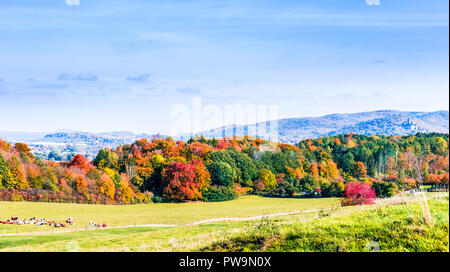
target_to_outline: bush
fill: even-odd
[[[42,184],[42,189],[53,191],[56,191],[57,189],[56,185],[50,180],[49,179],[45,179]]]
[[[337,182],[332,182],[332,196],[342,197],[345,191],[345,186],[343,181],[335,181]]]
[[[300,190],[310,194],[314,192],[317,188],[320,188],[320,182],[319,178],[309,174],[307,174],[301,179],[299,188]]]
[[[376,196],[375,191],[368,183],[356,181],[353,181],[345,185],[345,199],[341,203],[342,206],[357,205],[364,205],[373,204],[375,200]]]
[[[216,202],[232,200],[238,198],[238,193],[234,190],[232,188],[226,187],[219,187],[213,186],[211,187],[203,190],[202,192],[203,198],[203,200],[207,202]]]
[[[386,197],[390,197],[394,195],[398,192],[398,186],[397,184],[393,182],[379,181],[375,181],[372,186],[374,189],[377,197],[383,198]]]
[[[157,203],[161,203],[163,202],[163,198],[160,196],[156,195],[152,197],[152,202]]]
[[[295,191],[295,189],[293,185],[286,181],[282,180],[278,182],[277,187],[270,193],[274,196],[287,197],[291,197],[294,195]]]

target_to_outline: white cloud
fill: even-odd
[[[69,74],[63,73],[65,74],[60,74],[57,79],[60,80],[70,80],[87,81],[96,81],[98,80],[98,76],[93,74]]]
[[[128,76],[126,79],[126,80],[131,81],[141,82],[145,82],[149,80],[151,74],[150,73],[146,73],[141,75],[135,76]]]

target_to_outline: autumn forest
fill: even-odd
[[[255,194],[271,197],[321,197],[342,196],[348,184],[355,181],[370,185],[378,197],[388,197],[400,191],[415,189],[421,184],[444,185],[449,183],[449,165],[448,134],[419,134],[407,136],[367,136],[350,134],[304,140],[295,145],[265,141],[261,139],[247,137],[224,139],[206,139],[202,137],[193,138],[186,142],[169,139],[141,139],[130,145],[122,145],[112,150],[108,148],[101,149],[93,161],[88,161],[83,155],[77,155],[69,162],[45,161],[34,157],[27,145],[22,143],[11,144],[0,139],[0,201],[31,201],[103,204],[126,204],[160,202],[205,201],[224,201],[233,199],[245,194]]]

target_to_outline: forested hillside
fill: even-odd
[[[427,134],[419,133],[411,136],[368,136],[349,134],[304,140],[295,145],[269,142],[256,138],[209,139],[201,138],[191,139],[187,142],[175,141],[171,138],[159,139],[141,139],[132,144],[121,145],[116,149],[101,149],[93,161],[89,161],[80,154],[68,162],[56,162],[44,161],[34,157],[27,145],[20,143],[12,145],[0,139],[0,200],[14,200],[118,204],[169,201],[221,201],[233,199],[243,194],[258,194],[283,197],[317,197],[342,196],[346,186],[352,181],[367,182],[376,192],[378,197],[390,196],[400,190],[415,188],[420,184],[449,184],[449,165],[448,134]]]
[[[344,114],[332,114],[319,117],[313,117],[291,118],[281,119],[276,121],[279,142],[288,143],[296,143],[302,140],[310,138],[315,138],[352,133],[364,135],[394,135],[398,136],[411,135],[418,133],[429,133],[433,132],[444,133],[448,132],[449,128],[449,111],[423,112],[413,112],[390,110],[380,110],[378,111],[364,112]],[[203,135],[209,138],[216,137],[245,135],[244,131],[258,131],[257,128],[271,124],[261,123],[239,126],[228,126],[214,129],[210,131],[198,132],[197,135]],[[265,135],[253,135],[251,136],[265,137]],[[188,135],[182,135],[187,139],[191,136]]]

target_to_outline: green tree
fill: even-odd
[[[7,162],[3,158],[0,153],[0,188],[8,188],[12,187],[14,177],[13,176]]]
[[[261,169],[258,174],[258,178],[263,181],[265,190],[269,192],[275,189],[277,185],[277,182],[276,177],[270,170],[266,169]]]
[[[228,163],[221,161],[216,161],[214,162],[208,166],[208,171],[210,172],[211,176],[211,181],[213,185],[223,186],[228,187],[233,186],[235,180],[237,180],[237,174],[235,170]]]
[[[119,165],[118,163],[119,159],[118,155],[114,152],[113,152],[108,148],[104,148],[100,150],[99,151],[96,157],[93,162],[94,165],[100,168],[108,168],[112,169],[117,170],[119,169]]]
[[[308,193],[312,193],[315,189],[320,188],[320,179],[310,174],[308,174],[304,176],[300,182],[300,191],[302,191]]]

